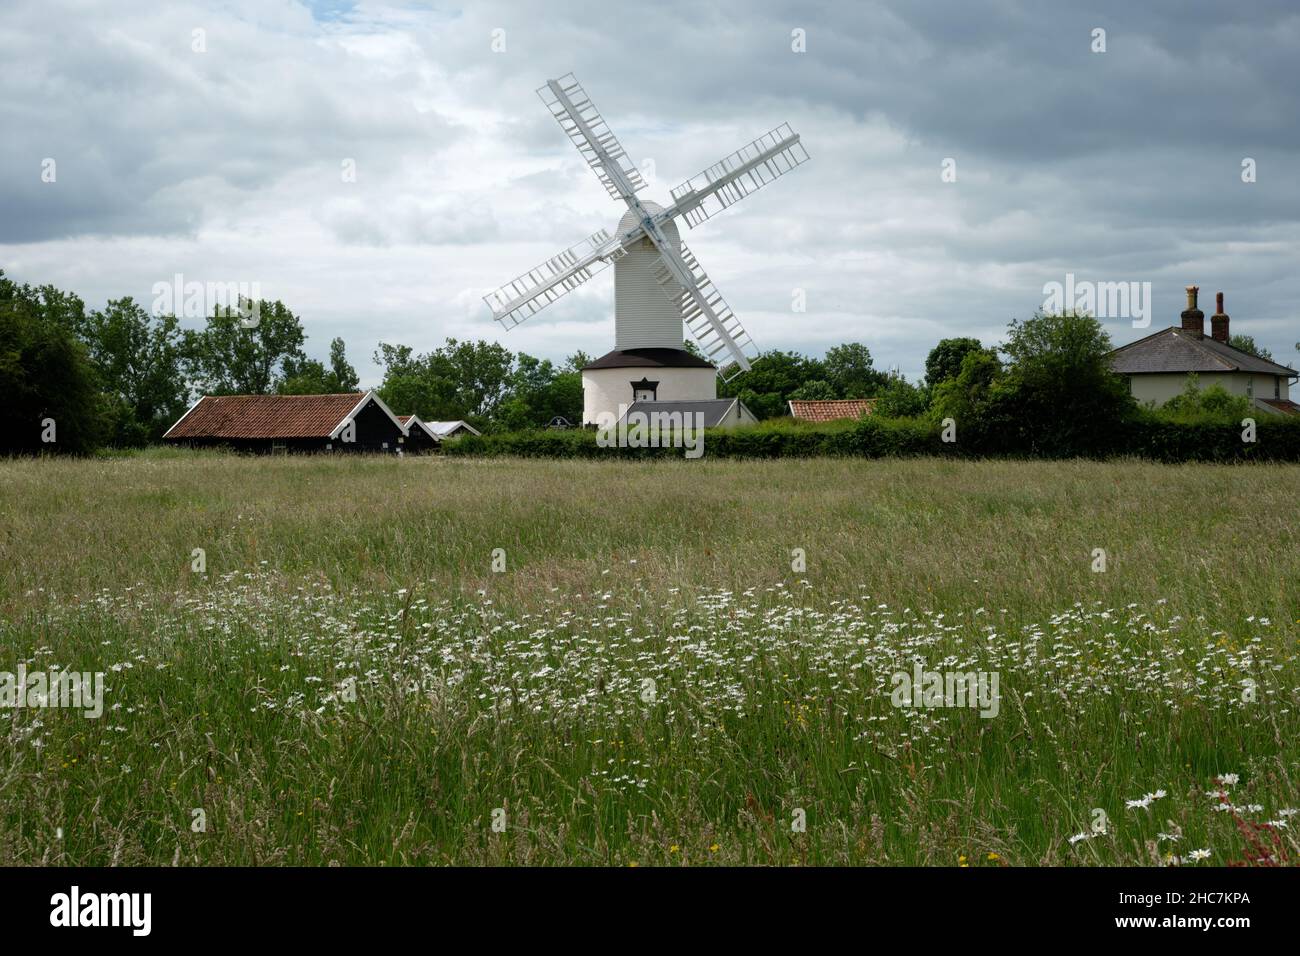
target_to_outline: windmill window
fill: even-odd
[[[630,383],[633,391],[633,402],[646,401],[656,401],[658,382],[643,378],[641,381],[635,381]]]

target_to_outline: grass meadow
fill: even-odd
[[[1300,467],[930,460],[585,461],[252,457],[159,451],[98,460],[0,460],[0,669],[104,671],[103,717],[55,708],[0,708],[0,865],[876,864],[962,866],[1295,863],[1300,761]],[[988,717],[969,707],[896,706],[894,674],[922,669],[997,674],[1000,704]]]

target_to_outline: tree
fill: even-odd
[[[1108,358],[1112,343],[1100,323],[1093,317],[1072,312],[1060,315],[1037,313],[1027,321],[1012,320],[1007,342],[1001,347],[1009,360],[1006,377],[991,392],[1006,428],[1025,452],[1064,456],[1095,455],[1113,447],[1116,431],[1136,407],[1125,381],[1111,370]]]
[[[580,373],[558,369],[548,360],[541,360],[521,352],[517,358],[517,364],[509,379],[509,396],[499,405],[494,424],[502,429],[515,430],[542,427],[558,415],[574,423],[581,420],[583,399]]]
[[[104,309],[89,313],[82,324],[82,334],[111,411],[110,442],[116,445],[137,446],[158,440],[167,429],[185,410],[189,394],[182,371],[183,339],[177,318],[173,315],[151,317],[144,308],[128,297],[109,301]]]
[[[877,399],[872,409],[872,414],[892,418],[908,418],[923,415],[927,406],[927,396],[923,390],[900,376],[891,376],[883,388],[879,391]]]
[[[1227,344],[1237,349],[1265,360],[1272,361],[1272,356],[1269,350],[1256,344],[1252,336],[1244,334],[1237,334],[1229,337]]]
[[[967,337],[943,338],[930,352],[925,361],[925,372],[927,384],[933,386],[956,377],[961,371],[964,358],[969,353],[984,348],[978,339]]]
[[[937,420],[950,418],[959,423],[968,424],[987,419],[994,387],[1002,378],[1003,366],[995,352],[981,348],[966,352],[957,375],[945,379],[934,386],[931,402],[931,414]]]
[[[185,335],[186,371],[200,392],[211,394],[271,394],[286,377],[286,368],[300,371],[307,360],[302,348],[305,337],[300,321],[282,302],[262,302],[255,305],[258,321],[251,327],[245,324],[245,311],[217,306],[203,331],[187,331]]]
[[[823,379],[815,379],[805,383],[789,394],[789,399],[796,400],[832,400],[839,397],[837,390],[828,382]]]
[[[593,361],[589,355],[581,350],[579,350],[565,360],[565,369],[568,371],[579,372]]]
[[[838,398],[872,398],[886,383],[888,376],[874,368],[872,356],[867,346],[860,343],[848,343],[829,348],[823,362],[826,379],[834,389]]]
[[[346,359],[344,343],[340,337],[331,341],[330,354],[330,366],[328,370],[320,360],[286,358],[283,364],[283,377],[276,388],[280,394],[333,394],[357,391],[359,380],[355,371]]]
[[[11,452],[53,451],[88,454],[97,448],[106,434],[105,411],[96,373],[84,346],[73,331],[84,317],[78,298],[60,293],[51,297],[49,287],[39,290],[15,284],[0,271],[0,390],[5,398],[0,404],[0,450]]]
[[[499,344],[484,341],[462,342],[448,338],[443,346],[429,353],[417,354],[408,346],[380,344],[374,359],[386,369],[379,391],[381,398],[399,414],[414,413],[426,419],[439,420],[465,419],[479,425],[490,421],[509,392],[510,377],[514,369],[514,355]]]
[[[740,373],[728,382],[720,382],[718,388],[719,397],[738,397],[758,418],[770,418],[788,415],[787,402],[793,392],[809,381],[826,378],[825,366],[819,360],[811,359],[794,352],[771,351],[761,354],[753,363],[750,371]]]
[[[330,368],[333,378],[332,383],[338,392],[349,392],[357,390],[359,386],[359,378],[354,367],[347,360],[345,352],[345,343],[341,337],[336,337],[331,341],[330,350]]]

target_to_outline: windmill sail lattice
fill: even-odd
[[[735,357],[730,346],[736,347],[747,362],[752,362],[758,355],[758,350],[741,324],[686,245],[681,243],[681,257],[716,320],[711,321],[709,316],[692,295],[677,284],[668,268],[663,265],[656,277],[665,290],[678,301],[687,327],[708,360],[714,364],[723,380],[728,381],[742,370],[741,360]]]
[[[601,229],[581,242],[565,250],[484,297],[497,319],[508,330],[590,279],[623,254],[621,243],[613,240],[607,230]]]
[[[692,228],[809,159],[797,133],[784,123],[672,190],[673,205],[665,209],[643,202],[635,195],[647,185],[581,84],[570,73],[539,88],[538,95],[612,198],[623,200],[632,214],[631,226],[614,235],[603,229],[483,297],[497,319],[508,330],[584,283],[635,248],[649,250],[628,258],[619,268],[625,270],[651,256],[653,277],[676,310],[665,322],[678,313],[724,381],[749,367],[758,353],[755,344],[692,253],[679,241],[672,221],[681,217]],[[661,323],[661,335],[671,338],[670,330]],[[628,286],[637,287],[636,276],[629,276]],[[641,276],[643,265],[631,270]]]

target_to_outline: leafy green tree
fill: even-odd
[[[416,355],[410,346],[381,343],[374,355],[375,362],[384,368],[384,376],[378,391],[381,398],[398,414],[418,414],[422,418],[433,420],[451,420],[464,418],[467,413],[457,402],[455,381],[445,363],[437,360],[433,353]]]
[[[832,400],[840,397],[836,388],[824,379],[815,379],[805,383],[790,393],[789,399],[796,400]]]
[[[832,386],[837,398],[873,398],[887,382],[888,376],[874,368],[872,356],[867,346],[860,343],[847,343],[830,348],[826,353],[823,363],[826,381]]]
[[[188,390],[182,370],[183,339],[177,318],[172,315],[151,317],[144,308],[128,297],[109,301],[104,309],[90,312],[82,324],[82,333],[112,414],[110,441],[116,445],[140,445],[157,440],[186,409]]]
[[[511,375],[514,370],[514,355],[499,344],[482,341],[467,343],[448,338],[443,346],[429,353],[417,354],[408,346],[381,344],[375,355],[375,361],[386,369],[378,394],[399,414],[415,413],[426,419],[439,420],[464,419],[478,426],[490,422],[509,393]]]
[[[305,338],[301,322],[282,302],[257,303],[257,323],[249,327],[241,310],[217,306],[203,331],[186,330],[185,337],[185,369],[199,392],[209,394],[271,394],[285,378],[286,361],[290,369],[301,369],[306,357],[302,348]]]
[[[333,394],[357,391],[359,380],[355,370],[346,359],[344,342],[340,337],[331,341],[329,369],[319,360],[286,358],[283,365],[283,377],[276,389],[281,394]]]
[[[585,366],[590,364],[593,360],[585,351],[579,350],[565,360],[565,370],[579,373]]]
[[[330,350],[330,371],[333,378],[331,384],[340,392],[350,392],[359,389],[359,377],[355,369],[348,361],[346,357],[345,344],[341,337],[336,337],[331,341]]]
[[[872,409],[872,414],[892,418],[908,418],[920,416],[927,410],[927,395],[923,389],[909,382],[901,376],[891,376],[878,394],[877,399]]]
[[[516,430],[543,427],[558,415],[573,423],[580,422],[582,413],[582,390],[580,373],[568,370],[558,369],[550,362],[520,352],[515,369],[511,374],[508,388],[509,396],[499,406],[492,425],[499,429]]]
[[[934,386],[931,401],[931,414],[937,420],[950,418],[959,423],[965,424],[987,419],[994,392],[994,386],[1001,381],[1003,373],[1002,363],[995,352],[981,348],[965,352],[957,375],[945,379]]]
[[[1097,455],[1113,447],[1117,431],[1137,407],[1123,378],[1111,371],[1107,356],[1112,347],[1108,336],[1096,318],[1071,312],[1059,315],[1039,312],[1026,321],[1012,321],[1007,342],[1001,348],[1009,358],[1005,379],[993,392],[1009,432],[1018,446],[1027,452],[1061,456]]]
[[[1269,350],[1256,344],[1252,336],[1244,334],[1236,334],[1229,337],[1227,344],[1247,353],[1272,362],[1272,355]]]
[[[933,387],[960,374],[965,356],[971,352],[981,350],[983,346],[978,339],[967,337],[943,338],[930,352],[925,361],[925,374],[927,383]]]
[[[0,451],[23,453],[46,451],[82,454],[94,451],[106,437],[105,405],[98,387],[97,375],[84,346],[74,331],[85,317],[79,299],[48,287],[37,289],[10,281],[0,270],[0,390],[6,398],[0,404]]]
[[[770,418],[788,415],[788,400],[794,392],[807,382],[818,379],[826,380],[826,370],[823,362],[792,352],[772,351],[761,354],[753,363],[750,371],[741,373],[728,382],[719,382],[718,393],[720,397],[738,397],[759,418]]]

